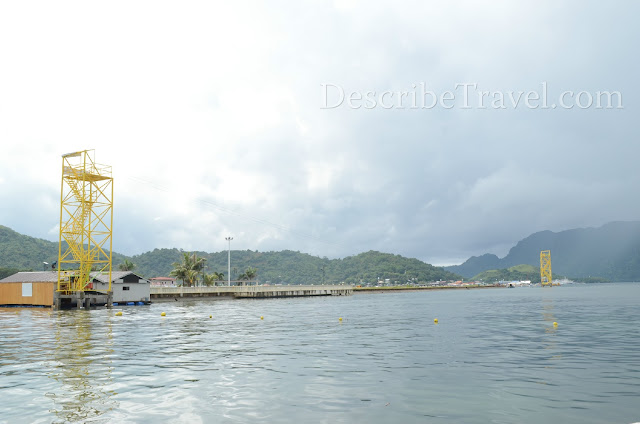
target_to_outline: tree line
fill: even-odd
[[[171,273],[184,284],[212,284],[226,280],[257,280],[261,283],[278,284],[335,284],[343,282],[350,284],[372,283],[381,280],[388,280],[393,283],[422,282],[461,279],[458,275],[416,259],[397,255],[373,251],[338,259],[330,259],[290,250],[262,252],[249,250],[231,250],[231,275],[228,275],[228,251],[210,253],[200,251],[188,252],[175,249],[157,249],[138,255],[128,256],[112,252],[113,269],[132,270],[144,278],[171,276]],[[57,260],[58,243],[22,235],[6,227],[0,226],[0,266],[9,269],[8,275],[18,271],[42,271],[44,262],[52,263]]]

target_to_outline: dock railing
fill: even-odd
[[[201,287],[151,287],[150,292],[151,296],[156,298],[169,297],[204,297],[223,296],[246,297],[289,297],[306,296],[339,295],[351,295],[353,290],[353,286],[341,285],[316,285],[312,286],[292,285],[286,286],[223,286]]]

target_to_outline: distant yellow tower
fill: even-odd
[[[113,182],[110,166],[96,164],[94,159],[95,153],[93,149],[62,155],[62,169],[60,223],[58,266],[58,280],[57,291],[67,293],[93,290],[90,274],[93,270],[109,276],[107,281],[111,281],[112,260]],[[63,251],[63,242],[67,243]],[[111,287],[109,282],[109,292]]]
[[[552,279],[551,262],[550,253],[549,249],[544,251],[541,251],[540,256],[540,264],[541,282],[542,286],[552,287]]]

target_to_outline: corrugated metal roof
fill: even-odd
[[[57,282],[57,271],[38,271],[36,272],[19,272],[0,280],[0,283],[30,282]]]
[[[127,275],[134,274],[132,271],[112,271],[111,274],[112,282],[116,280],[121,279],[127,276]],[[104,273],[92,272],[91,275],[93,279],[104,283],[108,283],[108,274]],[[142,277],[135,275],[140,279]]]
[[[31,282],[57,282],[58,276],[56,271],[40,271],[36,272],[19,272],[0,280],[0,283]],[[132,271],[112,271],[111,276],[112,278],[112,282],[119,279],[122,279],[130,274],[134,274]],[[92,272],[91,275],[93,279],[104,283],[108,283],[108,274],[101,274],[97,272]],[[145,281],[143,278],[135,274],[139,279]]]

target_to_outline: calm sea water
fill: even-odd
[[[54,311],[39,309],[0,309],[0,423],[105,422],[128,423],[246,423],[628,423],[640,421],[640,283],[556,287],[370,294],[336,297],[252,300],[183,301],[109,310]]]

